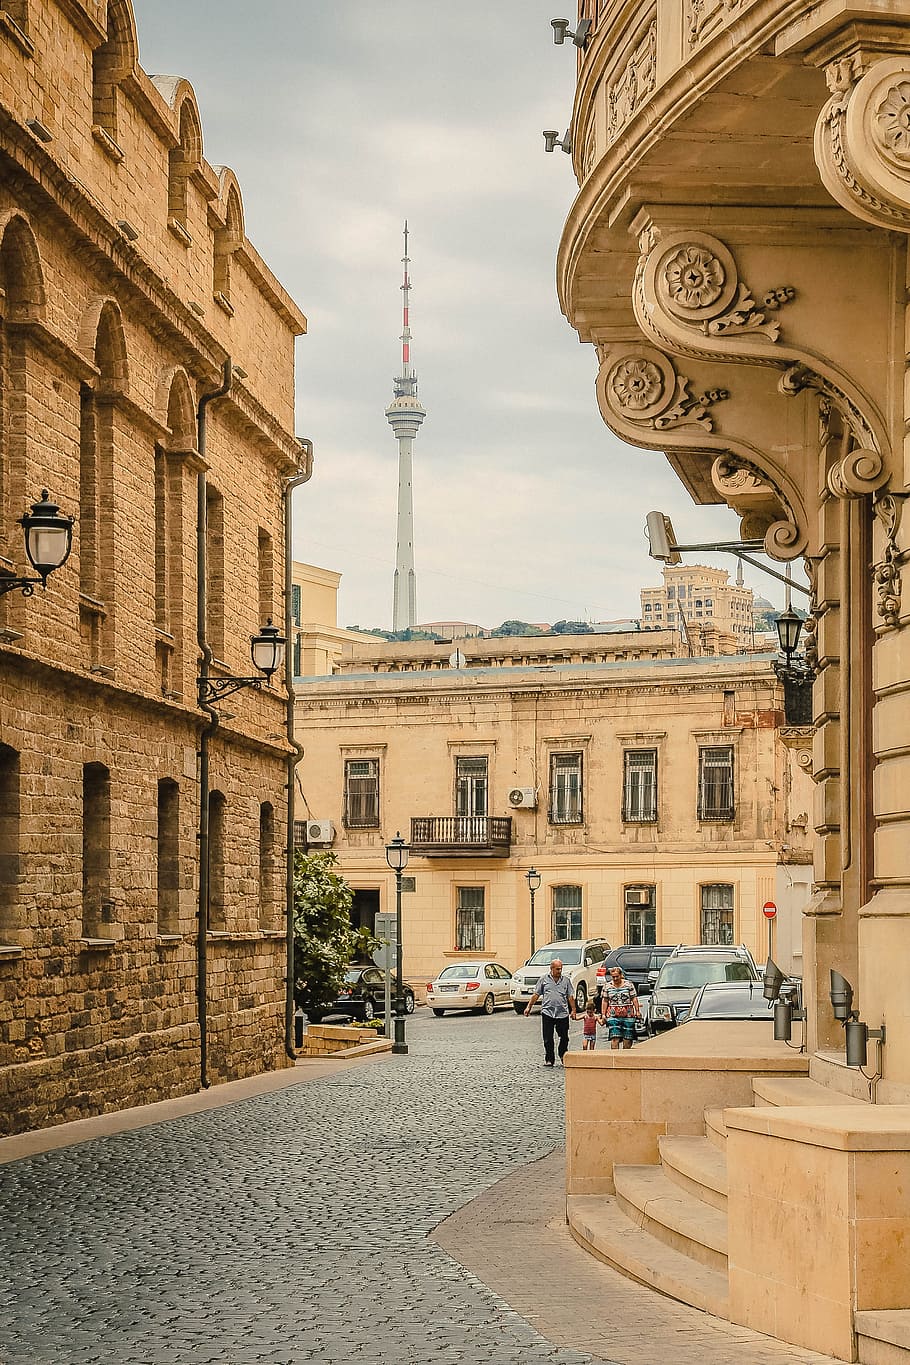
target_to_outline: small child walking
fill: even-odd
[[[583,1051],[594,1050],[596,1045],[596,1034],[598,1021],[593,1000],[588,1002],[583,1020]]]

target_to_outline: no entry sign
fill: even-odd
[[[776,904],[772,901],[766,901],[763,906],[763,914],[767,919],[772,920],[776,917],[777,911]]]

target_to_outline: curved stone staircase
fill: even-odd
[[[704,1135],[676,1135],[659,1137],[659,1165],[613,1165],[614,1195],[570,1195],[566,1204],[571,1235],[588,1251],[622,1273],[666,1295],[723,1318],[728,1318],[726,1129],[722,1109],[708,1109],[704,1116]],[[866,1365],[906,1365],[910,1360],[910,1310],[855,1313],[858,1359]],[[832,1091],[805,1076],[779,1077],[765,1076],[752,1079],[753,1102],[757,1107],[866,1105],[866,1101]]]

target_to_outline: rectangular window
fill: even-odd
[[[577,939],[582,938],[582,890],[581,886],[568,885],[553,887],[552,940]]]
[[[224,534],[224,505],[222,495],[210,484],[206,490],[206,534],[205,538],[206,556],[206,631],[209,644],[217,658],[223,660],[225,655],[225,557]]]
[[[344,822],[348,828],[377,828],[379,824],[379,759],[345,760]]]
[[[275,880],[275,827],[274,808],[270,802],[263,802],[260,806],[259,837],[259,924],[261,929],[271,929],[276,921]]]
[[[302,675],[301,665],[302,663],[302,634],[295,631],[293,643],[293,673],[296,678]]]
[[[174,934],[179,930],[179,786],[173,779],[163,779],[158,781],[157,818],[157,933],[162,934]]]
[[[111,803],[109,770],[101,763],[88,763],[83,770],[83,821],[82,876],[83,936],[87,938],[109,937],[113,912],[110,885],[111,847]]]
[[[625,942],[636,946],[656,944],[656,888],[652,885],[628,886],[624,893],[625,909]]]
[[[624,750],[623,820],[627,822],[655,822],[657,818],[657,749]]]
[[[484,816],[488,815],[488,761],[486,757],[457,757],[456,762],[456,816]]]
[[[274,561],[272,537],[261,527],[258,531],[257,550],[259,613],[259,627],[274,618],[273,592],[274,582]]]
[[[699,748],[698,819],[705,821],[719,820],[728,821],[733,820],[735,811],[733,778],[733,746],[706,746]]]
[[[734,941],[734,887],[729,884],[710,884],[701,887],[701,940],[702,944],[725,945],[732,945]]]
[[[207,926],[209,930],[222,931],[226,929],[225,885],[226,837],[226,797],[218,790],[209,793],[209,822],[208,883],[206,903],[207,915]]]
[[[292,594],[291,605],[293,622],[299,627],[302,623],[302,593],[300,584],[293,584],[291,590]]]
[[[0,743],[0,939],[10,944],[12,933],[21,927],[19,896],[20,868],[20,757],[17,751]]]
[[[457,893],[455,946],[457,950],[472,951],[482,951],[485,946],[485,891],[483,887],[457,887]]]
[[[551,753],[550,758],[550,807],[549,818],[551,824],[582,824],[583,805],[582,800],[582,753],[577,753]]]

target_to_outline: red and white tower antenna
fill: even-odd
[[[409,307],[410,285],[408,245],[408,224],[404,222],[403,282],[401,286],[403,303],[402,350],[402,371],[393,381],[394,398],[385,413],[399,446],[399,467],[396,561],[393,595],[393,631],[413,628],[417,623],[416,576],[414,561],[412,471],[412,444],[426,413],[417,398],[417,376],[410,363],[410,344]]]

